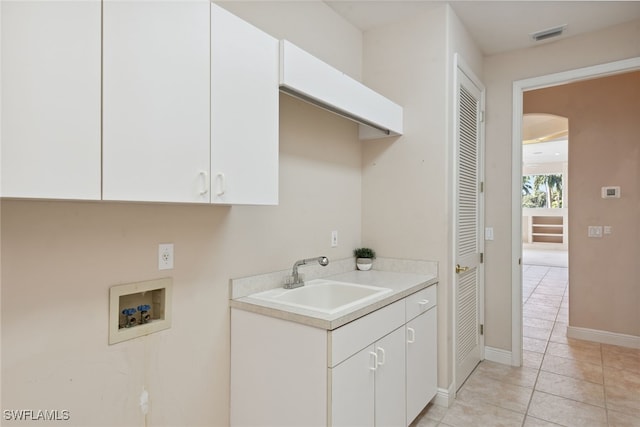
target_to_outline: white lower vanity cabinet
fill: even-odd
[[[330,369],[331,383],[331,426],[402,426],[406,421],[405,406],[405,338],[404,327],[400,327],[336,366]]]
[[[436,285],[424,289],[332,330],[324,329],[235,308],[231,308],[231,407],[230,422],[232,426],[404,426],[408,425],[435,395],[437,384],[435,365],[436,361],[435,305]]]
[[[406,422],[408,426],[419,415],[429,401],[433,399],[437,393],[437,309],[436,305],[437,291],[437,285],[433,285],[406,298],[406,312],[407,318],[406,331],[407,335],[406,356],[407,379],[406,386]]]

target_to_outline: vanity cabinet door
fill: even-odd
[[[400,327],[376,343],[376,348],[378,363],[378,367],[375,373],[375,426],[401,426],[406,424],[405,401],[405,327]]]
[[[375,352],[375,345],[370,345],[341,363],[330,370],[331,382],[330,402],[331,412],[331,425],[335,427],[340,426],[350,427],[357,426],[373,426],[375,413],[375,374],[377,367],[377,356]]]
[[[404,326],[392,332],[335,367],[331,369],[331,426],[401,426],[405,424],[405,351]]]
[[[406,406],[407,416],[406,421],[408,425],[413,421],[437,393],[437,307],[432,307],[427,311],[411,320],[406,326],[406,353],[407,387]]]

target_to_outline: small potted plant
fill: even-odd
[[[356,265],[359,270],[366,271],[372,269],[372,264],[374,258],[375,260],[376,255],[374,250],[369,248],[357,248],[352,252],[356,258]]]

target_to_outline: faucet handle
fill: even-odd
[[[284,288],[287,289],[291,289],[305,285],[304,284],[304,275],[299,273],[297,277],[293,275],[286,276],[285,279]]]

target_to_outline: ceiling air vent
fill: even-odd
[[[530,37],[535,41],[540,41],[559,36],[566,30],[567,24],[539,31],[532,33],[530,33]]]

